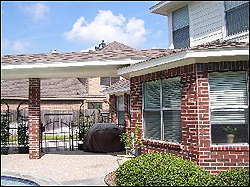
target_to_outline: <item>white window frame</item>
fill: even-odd
[[[249,144],[247,143],[232,143],[234,144],[227,143],[223,143],[217,144],[212,142],[212,130],[211,125],[212,127],[211,120],[211,108],[214,108],[212,107],[211,107],[211,103],[209,100],[209,114],[210,128],[210,132],[209,130],[210,136],[210,143],[211,141],[210,146],[213,147],[219,147],[224,146],[222,147],[229,146],[236,146],[234,147],[241,146],[249,146]],[[210,95],[210,83],[208,86],[209,98],[211,98]],[[249,92],[247,92],[248,96],[248,109],[249,107]],[[248,138],[249,136],[249,120],[248,122]],[[248,80],[248,76],[246,71],[245,70],[246,74],[246,80]],[[208,74],[208,81],[209,79],[209,72]],[[247,83],[247,88],[249,91],[248,85]],[[232,107],[232,109],[236,108],[238,107]],[[221,73],[223,73],[222,71]]]
[[[176,142],[170,141],[165,140],[164,133],[164,117],[163,112],[166,111],[172,111],[172,110],[168,108],[164,108],[163,106],[162,87],[162,79],[157,80],[160,82],[160,108],[158,109],[148,109],[148,112],[149,111],[159,111],[161,116],[161,121],[160,125],[161,127],[161,131],[160,129],[161,136],[160,140],[148,138],[148,139],[158,141],[162,141],[171,143],[180,144],[182,143],[182,140],[180,142]],[[147,110],[147,109],[145,109],[145,91],[144,82],[142,85],[142,114],[143,132],[143,138],[146,139],[145,134],[146,128],[146,124],[144,118],[144,111]],[[179,76],[175,76],[177,77],[170,77],[170,79],[173,78],[179,77],[179,78],[181,82],[181,77]],[[164,78],[167,79],[169,78]],[[181,138],[182,139],[182,135]],[[181,93],[181,90],[180,91]],[[180,101],[181,103],[181,100]],[[181,111],[181,108],[180,109]]]
[[[172,31],[168,33],[172,33],[170,35],[171,41],[170,39],[171,48],[176,49],[176,47],[174,41],[174,37],[173,22],[173,12],[171,12],[170,19],[169,18],[170,24],[168,25],[172,27],[168,29]],[[188,26],[184,26],[187,27],[188,27],[189,33],[189,38],[188,36],[189,40],[189,46],[185,47],[187,48],[191,46],[190,30],[190,10],[189,12],[190,8],[190,5],[188,4],[189,5],[185,5],[184,7],[187,6],[188,12],[189,22]],[[180,28],[176,30],[175,31],[185,28],[183,27],[181,28]],[[184,8],[182,7],[180,8],[174,11],[180,10],[179,9]]]
[[[244,31],[239,33],[228,36],[227,26],[226,13],[224,1],[220,2],[222,3],[221,7],[222,7],[222,32],[223,38],[226,40],[231,40],[236,38],[240,38],[246,36],[250,35],[249,34],[249,29],[248,31]]]

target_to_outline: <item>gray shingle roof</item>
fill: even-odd
[[[126,45],[120,43],[115,41],[111,43],[101,50],[100,51],[78,52],[51,53],[31,54],[8,55],[5,55],[1,56],[1,64],[11,64],[32,63],[47,62],[70,61],[84,61],[105,60],[109,60],[132,59],[141,59],[146,58],[144,59],[155,57],[159,55],[162,55],[169,52],[169,50],[167,49],[151,49],[143,50],[135,49]]]
[[[88,94],[87,89],[87,84],[83,85],[77,78],[61,78],[59,79],[41,79],[41,97],[44,98],[71,98],[84,97]],[[24,79],[22,80],[1,80],[1,97],[22,97],[27,98],[28,96],[28,88],[29,83],[28,79]]]
[[[136,49],[118,42],[114,41],[101,50],[100,51],[78,52],[53,53],[39,54],[29,54],[9,55],[5,55],[1,56],[1,65],[13,64],[32,63],[47,62],[66,61],[103,60],[133,59],[146,59],[169,53],[169,52],[173,50],[163,49],[150,49],[142,50]],[[63,79],[41,79],[41,97],[70,98],[74,98],[87,96],[87,86],[82,84],[77,78]],[[24,80],[1,80],[1,97],[28,97],[28,80],[26,79]]]
[[[120,80],[109,87],[101,91],[100,93],[114,93],[120,90],[127,91],[131,90],[130,89],[130,81],[126,79],[122,79]]]
[[[201,51],[215,49],[232,48],[242,48],[249,47],[249,42],[244,42],[226,41],[217,40],[203,44],[191,47],[183,49],[177,49],[169,50],[167,53],[158,55],[158,56],[150,58],[135,64],[131,64],[131,66],[136,65],[140,63],[142,63],[156,59],[158,59],[164,57],[169,56],[175,53],[178,53],[184,51]],[[124,68],[126,68],[125,66]]]

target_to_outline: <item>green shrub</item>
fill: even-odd
[[[249,169],[237,168],[236,168],[232,170],[222,171],[215,176],[215,182],[214,186],[249,186]]]
[[[179,157],[169,154],[153,153],[143,155],[130,160],[121,165],[116,171],[117,186],[208,186],[214,179],[211,175],[196,164],[190,161],[185,160]]]

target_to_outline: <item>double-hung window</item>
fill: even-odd
[[[227,32],[227,36],[229,36],[243,32],[249,30],[249,1],[224,1],[225,11],[225,15]]]
[[[237,72],[215,72],[209,73],[210,97],[210,111],[211,115],[210,119],[211,123],[211,134],[212,144],[223,144],[244,143],[248,143],[249,139],[248,138],[249,115],[248,114],[248,99],[247,76],[246,72],[241,71]]]
[[[154,81],[144,83],[143,85],[144,105],[143,109],[144,129],[144,137],[148,139],[163,140],[171,142],[176,142],[181,143],[182,138],[181,121],[181,99],[180,84],[180,80],[179,76],[174,78],[171,78]]]
[[[118,124],[123,124],[124,126],[125,122],[125,110],[124,101],[124,97],[122,94],[121,96],[117,96],[117,110]]]
[[[186,6],[184,7],[172,12],[172,22],[173,40],[174,48],[188,48],[190,45],[189,26],[189,17],[188,6]]]
[[[120,77],[101,77],[100,80],[100,85],[110,86],[120,80]]]

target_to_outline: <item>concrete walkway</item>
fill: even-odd
[[[89,153],[81,151],[76,151],[72,152],[68,151],[69,152],[60,152],[48,153],[42,156],[42,158],[37,160],[31,160],[28,158],[28,154],[15,154],[1,155],[1,176],[14,176],[32,180],[37,183],[41,185],[81,185],[88,186],[86,185],[101,186],[106,186],[104,179],[105,175],[115,170],[119,167],[117,160],[117,154],[122,154],[120,151],[119,153],[103,154]]]

